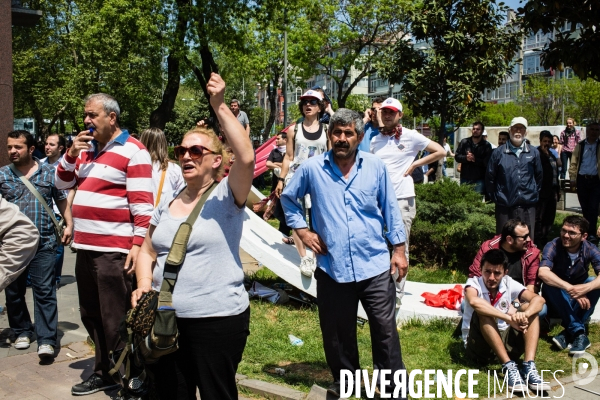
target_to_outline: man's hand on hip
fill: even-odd
[[[315,233],[310,231],[306,228],[301,229],[297,229],[295,230],[302,242],[316,254],[324,255],[327,254],[327,246],[319,236],[319,235]]]

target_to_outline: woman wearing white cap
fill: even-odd
[[[300,98],[301,100],[299,104],[300,111],[304,117],[302,121],[287,130],[286,153],[283,161],[278,184],[276,188],[276,193],[279,197],[283,189],[284,182],[288,182],[302,163],[313,156],[323,154],[331,147],[327,137],[327,125],[319,122],[319,113],[324,110],[323,96],[320,92],[312,89],[304,93]],[[299,254],[301,258],[300,269],[301,273],[307,277],[311,277],[316,265],[314,258],[306,255],[306,247],[293,230],[292,234]],[[303,202],[305,210],[311,206]]]

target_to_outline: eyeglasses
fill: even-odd
[[[560,230],[561,236],[564,236],[566,234],[568,234],[568,236],[573,238],[579,236],[577,235],[581,235],[581,232],[570,231],[566,230],[564,228]]]
[[[520,238],[524,240],[528,240],[526,239],[530,237],[530,236],[529,232],[528,234],[520,236],[516,235],[511,235],[514,239]]]
[[[301,100],[301,105],[304,106],[308,104],[314,106],[318,104],[318,100],[316,99],[312,99],[310,100]]]
[[[190,156],[193,160],[201,159],[205,153],[203,151],[207,151],[212,154],[215,154],[215,152],[200,145],[195,145],[190,147],[178,146],[174,147],[174,154],[178,159],[182,159],[188,152]]]

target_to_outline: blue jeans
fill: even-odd
[[[562,169],[560,173],[560,179],[565,179],[566,177],[566,173],[568,169],[570,161],[572,157],[572,152],[564,151],[563,149],[560,156],[562,165]],[[571,180],[573,180],[577,177],[570,177]]]
[[[460,178],[460,184],[462,185],[466,184],[470,185],[474,185],[474,190],[478,193],[484,195],[485,188],[484,185],[484,180],[468,180]]]
[[[542,289],[543,296],[550,307],[559,314],[562,320],[562,325],[572,337],[575,333],[581,333],[585,331],[584,324],[592,314],[600,296],[600,288],[587,293],[587,297],[591,303],[591,307],[587,310],[581,309],[578,302],[569,295],[565,290],[545,284]],[[594,277],[588,277],[585,284],[595,279]]]
[[[25,299],[27,274],[31,278],[34,302],[34,310],[35,330],[38,346],[45,343],[56,347],[58,318],[55,276],[55,265],[56,243],[53,237],[52,240],[40,245],[35,256],[26,269],[18,278],[5,289],[7,310],[9,325],[16,337],[25,336],[32,338],[34,329]]]

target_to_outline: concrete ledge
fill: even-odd
[[[307,397],[306,396],[306,400],[338,400],[338,397],[328,393],[326,389],[321,387],[317,385],[313,385]]]
[[[253,379],[242,379],[237,382],[238,388],[250,391],[250,392],[276,400],[301,400],[305,399],[306,394],[303,392],[278,385]]]

